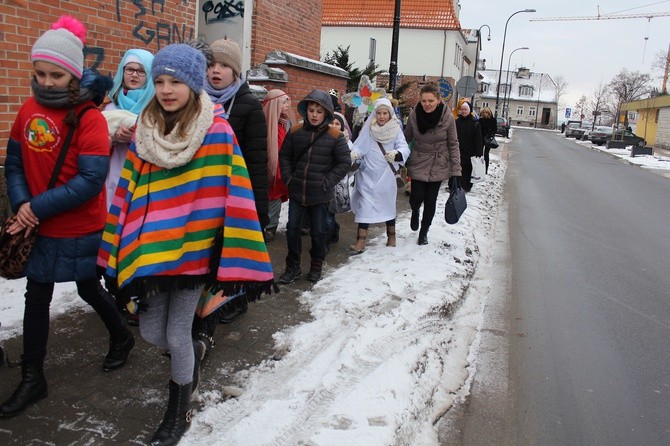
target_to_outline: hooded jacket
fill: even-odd
[[[279,158],[282,181],[286,184],[289,191],[289,198],[296,201],[303,206],[307,206],[331,202],[334,195],[334,186],[349,172],[351,164],[350,151],[344,134],[328,125],[334,118],[333,105],[329,94],[315,89],[298,104],[298,110],[304,121],[292,127],[285,139],[279,154]],[[307,118],[307,107],[310,102],[319,103],[326,111],[326,116],[323,122],[317,127],[310,125]]]

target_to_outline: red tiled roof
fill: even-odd
[[[322,15],[322,26],[392,27],[395,8],[395,0],[323,0]],[[460,30],[460,24],[454,11],[453,0],[401,0],[401,9],[400,28],[406,28]]]

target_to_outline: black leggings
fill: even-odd
[[[53,295],[54,283],[43,283],[28,279],[25,296],[25,305],[23,325],[23,361],[35,364],[43,364],[46,354],[46,349],[49,332],[50,316],[50,305]],[[82,299],[92,307],[100,317],[110,333],[118,333],[125,330],[123,319],[113,300],[104,293],[100,293],[100,283],[96,278],[76,282],[78,293]]]
[[[409,201],[412,211],[419,211],[423,203],[424,207],[421,223],[421,229],[427,230],[430,226],[436,211],[436,202],[442,182],[426,182],[414,179],[411,179],[411,191]]]
[[[370,223],[358,223],[358,229],[362,229],[367,230],[369,229]],[[394,219],[387,221],[386,224],[387,227],[394,227],[396,224],[396,220],[394,217]]]

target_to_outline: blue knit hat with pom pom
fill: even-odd
[[[204,57],[201,52],[186,44],[170,44],[159,51],[154,57],[151,70],[152,79],[154,80],[161,75],[169,75],[178,79],[186,84],[198,95],[201,93],[204,84],[206,73],[206,62]]]

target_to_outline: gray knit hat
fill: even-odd
[[[31,53],[31,62],[43,61],[55,64],[68,71],[76,78],[81,79],[83,71],[83,65],[84,61],[83,48],[86,32],[86,27],[74,17],[64,16],[54,23],[50,29],[40,36],[33,46]]]
[[[218,39],[209,46],[214,54],[215,61],[231,68],[236,78],[240,76],[241,72],[242,58],[240,48],[236,42],[228,39]]]
[[[202,91],[203,86],[206,74],[206,63],[205,58],[201,52],[186,44],[170,44],[159,51],[154,57],[151,72],[153,81],[159,76],[165,74],[176,78],[188,85],[198,96]]]

